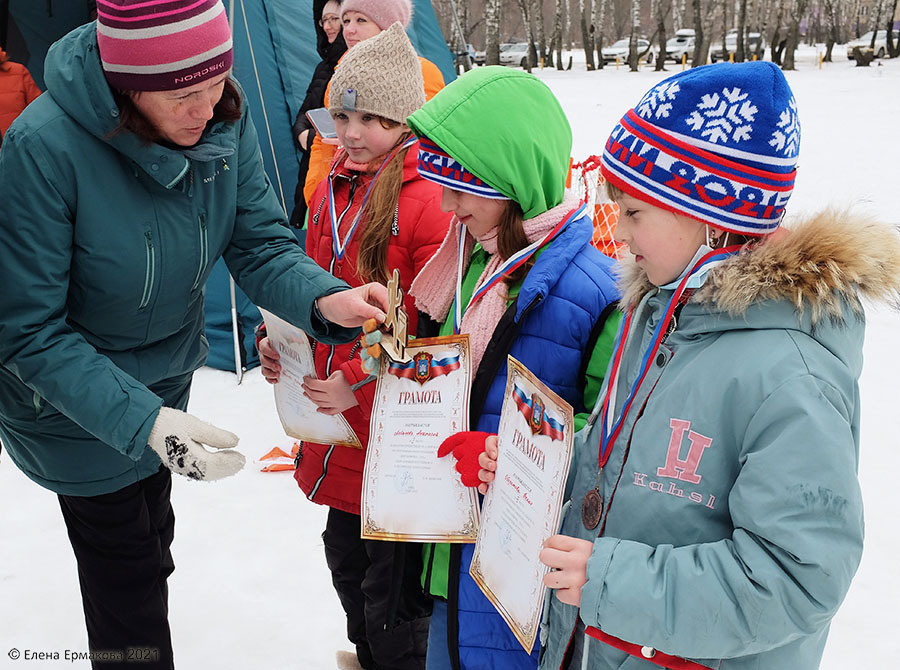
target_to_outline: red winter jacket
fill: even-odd
[[[25,66],[19,63],[8,61],[6,53],[0,48],[0,138],[4,135],[14,120],[25,108],[29,104],[41,94],[41,90],[37,86]]]
[[[400,192],[395,225],[388,245],[387,258],[389,273],[399,269],[409,323],[409,333],[414,335],[417,322],[417,312],[408,291],[411,282],[437,249],[448,231],[450,215],[440,210],[441,187],[420,177],[416,170],[418,147],[418,142],[409,148],[404,162],[403,185]],[[305,442],[301,446],[300,460],[294,478],[311,501],[359,515],[365,449]],[[365,221],[360,223],[349,243],[342,259],[338,260],[333,252],[332,227],[327,195],[329,182],[326,178],[317,188],[312,198],[306,240],[306,253],[321,266],[354,287],[363,284],[356,272],[358,244]],[[344,239],[373,176],[349,170],[342,166],[337,170],[334,180],[335,211],[338,215],[340,236]],[[313,342],[317,375],[322,380],[339,368],[352,386],[368,377],[361,369],[358,342],[334,346]],[[369,382],[354,391],[359,404],[343,413],[364,446],[368,443],[370,413],[374,398],[375,382]],[[343,154],[336,159],[343,164]]]

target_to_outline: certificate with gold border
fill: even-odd
[[[538,559],[543,542],[558,531],[573,443],[574,419],[572,407],[538,379],[521,363],[510,356],[508,360],[508,375],[498,431],[498,454],[496,475],[483,501],[481,524],[470,569],[470,574],[507,623],[525,650],[531,652],[538,631],[545,590],[542,579],[549,569]]]
[[[411,340],[405,350],[411,360],[400,362],[381,356],[364,471],[361,506],[363,538],[420,542],[470,543],[475,541],[479,524],[479,512],[475,491],[462,485],[452,457],[437,458],[438,446],[449,436],[468,429],[469,395],[471,383],[471,363],[467,335]]]

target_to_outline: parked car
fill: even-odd
[[[665,54],[666,59],[680,62],[685,54],[688,60],[692,59],[694,54],[695,38],[695,29],[678,29],[674,36],[666,41]]]
[[[867,50],[871,47],[872,41],[873,31],[869,31],[860,37],[847,43],[846,47],[847,51],[847,58],[852,60],[852,52],[854,47],[858,47],[863,51]],[[887,52],[887,30],[878,30],[875,42],[874,54],[876,58],[883,58]],[[893,39],[895,46],[900,42],[900,31],[893,31]]]
[[[480,66],[485,64],[486,58],[486,50],[476,50],[473,59],[475,64]]]
[[[710,56],[710,60],[714,63],[720,60],[729,61],[731,54],[735,54],[737,50],[737,29],[731,29],[726,33],[725,42],[725,49],[722,48],[721,42],[716,42],[711,45]],[[762,48],[763,44],[762,35],[758,32],[750,32],[746,34],[745,51],[745,59],[751,59],[753,53]]]
[[[500,64],[509,66],[524,67],[527,65],[528,53],[529,46],[527,42],[509,44],[505,50],[501,44],[499,58]],[[540,50],[536,46],[536,51]]]
[[[608,63],[617,61],[627,62],[629,56],[630,42],[630,38],[622,38],[609,46],[601,49],[601,54],[604,62]],[[648,65],[653,62],[654,54],[651,48],[649,41],[643,38],[639,38],[637,48],[639,57],[643,58]]]

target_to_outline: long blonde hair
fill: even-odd
[[[399,216],[398,200],[403,181],[404,162],[409,148],[398,152],[380,172],[370,194],[368,201],[360,215],[363,223],[359,244],[357,259],[357,275],[366,282],[375,281],[386,284],[390,277],[387,262],[387,249],[395,221]],[[387,119],[379,118],[385,128],[398,127],[400,123]],[[400,137],[395,147],[400,145],[412,135],[411,131],[406,131]]]

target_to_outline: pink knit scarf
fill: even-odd
[[[415,278],[410,288],[410,294],[415,298],[417,308],[443,323],[448,317],[455,295],[458,253],[459,221],[454,217],[447,234],[439,248]],[[465,309],[460,327],[462,333],[469,333],[473,370],[477,370],[493,332],[507,308],[508,288],[505,282],[500,281],[487,291],[483,297]],[[546,235],[570,212],[580,206],[577,197],[567,194],[561,204],[522,223],[529,243],[533,243]],[[478,286],[505,261],[497,253],[497,228],[477,240],[490,255],[489,261],[478,281]],[[465,237],[465,248],[466,266],[463,270],[463,277],[470,261],[476,240],[467,230]]]

